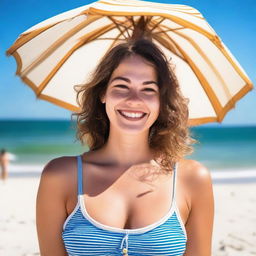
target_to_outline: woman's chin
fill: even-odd
[[[131,125],[125,124],[118,124],[114,129],[116,134],[116,132],[123,134],[130,135],[135,135],[139,136],[143,134],[144,133],[148,133],[149,128],[145,127],[145,125],[141,125],[129,124]]]

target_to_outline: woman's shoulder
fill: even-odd
[[[76,182],[76,176],[77,178],[76,171],[77,170],[76,157],[74,156],[64,156],[56,158],[55,158],[49,161],[45,166],[42,172],[41,177],[41,181],[46,181],[49,185],[52,184],[56,186],[63,187],[67,187],[72,181]]]
[[[70,172],[76,165],[76,157],[74,156],[63,156],[61,157],[55,158],[49,161],[45,166],[43,170],[43,174],[48,175],[63,175],[68,172]]]
[[[179,175],[185,187],[189,188],[190,192],[195,191],[199,192],[201,187],[203,190],[206,186],[207,187],[211,186],[212,182],[210,170],[204,165],[200,162],[196,160],[190,159],[182,159],[179,163]],[[197,188],[196,190],[194,189]]]
[[[209,199],[213,193],[212,185],[212,181],[210,171],[208,168],[198,161],[190,159],[184,159],[179,162],[178,168],[179,184],[185,196],[187,204],[189,211],[194,207],[198,206],[198,202],[200,202],[199,198],[204,198],[201,196],[209,196]]]
[[[39,185],[37,197],[37,204],[44,209],[48,208],[49,206],[53,208],[55,213],[53,214],[57,219],[59,215],[63,217],[69,214],[66,212],[66,204],[67,200],[71,198],[75,201],[76,200],[77,192],[76,186],[77,182],[76,167],[76,157],[68,157],[64,156],[66,157],[61,157],[50,160],[45,166],[42,172]]]
[[[185,176],[186,175],[191,175],[197,177],[201,177],[206,176],[211,173],[210,172],[208,168],[203,164],[200,162],[196,160],[190,159],[182,159],[182,160],[178,162],[178,164],[182,170]]]

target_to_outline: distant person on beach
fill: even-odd
[[[65,156],[51,160],[43,170],[37,197],[37,214],[36,221],[41,256],[86,255],[90,256],[99,255],[112,256],[123,255],[202,256],[210,256],[214,213],[214,205],[211,176],[209,170],[197,161],[184,158],[193,152],[192,144],[196,142],[190,135],[188,123],[188,102],[182,94],[170,63],[158,47],[148,39],[138,39],[117,45],[106,54],[97,67],[89,82],[77,87],[78,94],[77,98],[81,111],[73,115],[77,118],[77,135],[81,142],[89,146],[89,151],[77,156]]]
[[[5,149],[1,149],[0,154],[0,158],[1,174],[1,179],[4,181],[6,181],[8,176],[8,168],[10,159],[9,154]]]

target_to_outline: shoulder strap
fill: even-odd
[[[78,191],[78,195],[82,195],[83,193],[83,174],[82,159],[80,154],[78,157],[77,155],[77,175]]]
[[[176,191],[177,175],[178,163],[176,162],[174,167],[173,174],[173,186],[172,197],[172,201],[173,203],[176,199]]]

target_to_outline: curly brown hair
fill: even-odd
[[[155,155],[155,159],[165,171],[171,171],[175,162],[179,161],[184,156],[193,152],[192,144],[198,142],[191,137],[188,122],[188,99],[184,98],[182,94],[172,66],[163,53],[154,43],[146,39],[137,39],[120,44],[111,49],[103,58],[98,65],[91,77],[90,81],[85,84],[75,86],[77,93],[77,101],[80,108],[80,112],[71,114],[77,117],[77,137],[83,144],[87,144],[92,151],[100,148],[107,142],[109,133],[109,120],[106,113],[104,104],[101,101],[102,96],[105,94],[109,80],[113,72],[124,59],[133,55],[138,55],[153,64],[157,74],[157,78],[160,94],[160,112],[158,118],[150,128],[149,137],[149,145]]]

